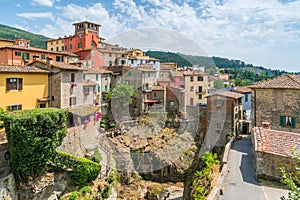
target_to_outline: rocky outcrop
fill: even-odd
[[[14,200],[18,198],[16,198],[15,185],[15,180],[13,175],[12,173],[7,176],[1,179],[0,180],[0,199],[7,200]]]
[[[70,185],[71,184],[71,180],[69,176],[66,172],[61,172],[63,173],[46,173],[45,175],[38,177],[34,179],[28,179],[30,180],[26,183],[21,183],[18,187],[17,193],[18,197],[19,200],[25,200],[29,199],[34,200],[58,200],[61,195],[65,192]]]

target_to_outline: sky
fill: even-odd
[[[50,37],[55,38],[74,34],[73,23],[86,20],[103,25],[100,29],[100,36],[106,38],[107,42],[119,44],[128,48],[140,48],[145,49],[172,51],[196,55],[217,56],[241,60],[256,65],[274,69],[279,69],[294,72],[300,72],[300,0],[97,0],[1,0],[0,23]]]

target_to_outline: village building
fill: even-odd
[[[254,127],[261,127],[263,123],[269,123],[271,128],[272,129],[291,132],[296,132],[300,133],[300,117],[299,113],[300,107],[300,75],[287,74],[280,76],[274,78],[262,81],[250,86],[252,93],[252,123]]]
[[[185,85],[186,99],[185,101],[188,106],[206,105],[207,101],[207,99],[203,97],[208,96],[208,74],[204,73],[200,73],[193,71],[183,71],[184,81]]]
[[[0,65],[0,107],[1,107],[9,111],[21,110],[25,110],[39,108],[44,108],[48,107],[48,97],[49,99],[48,90],[49,89],[48,82],[48,77],[49,71],[45,70],[32,66],[12,66]]]
[[[13,42],[13,44],[8,46],[4,46],[0,47],[0,64],[4,65],[8,65],[17,66],[15,65],[23,66],[30,62],[38,59],[46,61],[47,56],[48,57],[57,62],[69,63],[78,61],[79,59],[78,55],[75,54],[70,52],[54,52],[39,48],[35,48],[30,46],[30,40],[19,39]]]
[[[207,130],[208,130],[207,135],[212,135],[217,133],[218,138],[216,146],[223,147],[227,142],[229,137],[236,136],[239,132],[241,128],[239,121],[243,119],[243,112],[242,99],[243,95],[235,92],[227,91],[223,91],[225,92],[215,93],[210,95],[206,97],[207,99],[207,111],[208,115]]]

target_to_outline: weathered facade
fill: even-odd
[[[263,122],[271,123],[271,129],[293,132],[300,132],[300,117],[299,113],[300,107],[300,75],[294,75],[289,74],[281,76],[275,78],[260,82],[249,87],[252,89],[252,122],[253,126],[257,127],[261,127]]]
[[[207,126],[208,124],[208,130],[207,135],[215,135],[219,137],[217,141],[217,146],[223,146],[226,144],[228,135],[232,135],[232,136],[236,135],[239,128],[238,122],[243,118],[242,97],[244,96],[235,92],[225,91],[226,92],[216,93],[207,97],[207,105],[208,121]]]
[[[292,157],[291,151],[292,149],[296,150],[296,153],[300,153],[300,133],[295,133],[283,131],[273,130],[266,128],[261,128],[256,127],[253,132],[254,158],[254,163],[256,170],[256,174],[258,178],[281,180],[282,174],[280,168],[284,167],[287,172],[295,172],[296,159]]]

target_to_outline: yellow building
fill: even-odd
[[[13,45],[15,42],[14,40],[11,40],[0,38],[0,47],[9,46]]]
[[[57,39],[48,40],[47,43],[47,49],[48,51],[61,52],[65,51],[65,49],[64,38],[59,38]]]
[[[1,107],[10,111],[17,110],[23,110],[48,107],[48,71],[40,69],[35,67],[27,66],[22,67],[18,66],[0,66],[0,107]]]

